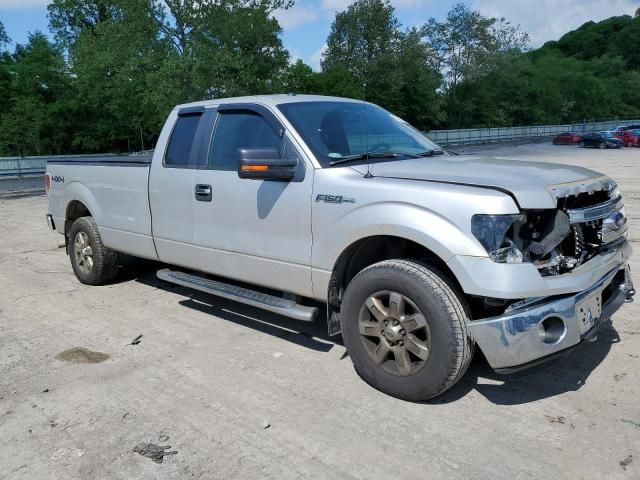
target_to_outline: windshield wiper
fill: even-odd
[[[440,149],[431,149],[433,150],[428,150],[417,154],[417,157],[427,157],[446,154],[445,153],[445,151]]]
[[[361,160],[379,159],[386,158],[394,158],[402,156],[412,158],[420,158],[420,156],[411,154],[404,153],[390,152],[366,152],[366,153],[348,156],[340,158],[330,162],[329,165],[333,166],[345,163]]]

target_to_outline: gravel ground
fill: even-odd
[[[571,357],[544,370],[524,376],[502,377],[494,374],[479,355],[461,383],[432,403],[417,404],[400,401],[376,392],[357,377],[341,343],[326,337],[323,323],[308,325],[156,281],[156,264],[145,264],[129,269],[119,283],[103,287],[85,287],[76,281],[63,250],[56,246],[61,237],[48,232],[45,225],[46,199],[42,196],[0,201],[0,479],[124,479],[195,478],[218,479],[368,478],[527,479],[640,479],[640,308],[637,303],[624,306],[594,343],[581,346]],[[636,243],[640,237],[640,149],[604,151],[536,144],[492,149],[491,155],[578,164],[608,173],[620,182],[633,224],[630,238]],[[636,252],[632,264],[637,272],[640,259]]]

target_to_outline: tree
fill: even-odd
[[[0,24],[0,48],[3,48],[4,46],[9,44],[11,40],[10,39],[7,34],[4,26],[1,21]]]
[[[282,87],[284,92],[289,93],[317,93],[318,85],[318,74],[309,66],[299,59],[295,62],[290,64],[287,68],[282,77]]]
[[[104,149],[129,150],[151,146],[166,115],[175,104],[215,97],[274,92],[280,88],[280,78],[288,65],[288,53],[281,44],[279,25],[272,15],[275,9],[290,7],[290,0],[101,0],[54,0],[49,7],[50,27],[68,53],[75,84],[85,115],[90,115],[95,119],[79,126],[74,141],[80,148],[99,151]]]
[[[72,147],[85,151],[131,151],[150,145],[158,130],[169,107],[159,108],[154,87],[155,74],[167,56],[167,51],[149,11],[150,5],[136,0],[55,0],[49,7],[51,28],[59,42],[66,48],[73,77],[73,89],[75,96],[66,106],[74,118],[90,118],[92,121],[80,121],[73,130]]]
[[[273,92],[278,86],[277,79],[287,69],[288,53],[284,48],[280,39],[281,27],[272,15],[275,10],[292,6],[291,0],[173,0],[163,1],[155,0],[152,16],[159,26],[162,38],[168,42],[171,48],[168,60],[164,66],[174,71],[162,71],[165,78],[174,77],[174,81],[166,87],[166,92],[177,91],[182,100],[188,100],[255,93]]]
[[[395,16],[394,9],[388,0],[356,0],[343,12],[337,13],[327,41],[327,47],[322,60],[322,70],[329,70],[337,67],[345,68],[354,74],[359,82],[364,83],[371,75],[372,65],[377,62],[384,61],[385,57],[392,57],[397,50],[399,39],[399,22]]]
[[[442,81],[441,75],[433,69],[429,61],[430,53],[429,49],[421,40],[421,32],[416,28],[412,28],[402,35],[397,58],[397,68],[401,79],[400,86],[400,102],[401,106],[396,113],[418,128],[425,130],[429,130],[441,124],[444,120],[441,97],[438,92]]]
[[[63,100],[67,92],[68,78],[61,51],[54,46],[42,32],[30,34],[26,45],[18,45],[8,67],[11,73],[11,96],[7,106],[0,113],[0,124],[4,125],[0,132],[0,151],[14,155],[37,154],[47,154],[61,151],[67,134],[64,119],[61,113]]]
[[[505,57],[521,53],[528,43],[528,35],[522,32],[518,26],[513,26],[503,18],[499,19],[485,17],[460,2],[449,11],[444,21],[438,21],[432,17],[422,28],[422,36],[429,49],[432,67],[444,75],[444,91],[447,97],[448,108],[447,109],[449,126],[456,127],[460,122],[458,104],[456,100],[457,88],[461,81],[481,78],[494,70],[504,63]]]
[[[364,97],[368,100],[377,103],[423,128],[433,126],[438,120],[439,104],[436,93],[439,83],[438,75],[427,62],[427,51],[420,42],[420,36],[415,29],[403,33],[393,7],[388,0],[357,0],[343,12],[338,13],[332,25],[322,63],[321,83],[328,87],[324,93],[337,95],[347,93],[356,98]]]
[[[1,21],[0,24],[0,112],[6,111],[11,103],[12,90],[11,87],[11,71],[10,69],[12,62],[9,52],[3,50],[5,46],[9,44],[10,40]]]

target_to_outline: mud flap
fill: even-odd
[[[340,315],[337,311],[333,310],[333,311],[328,312],[327,322],[328,330],[328,335],[333,336],[337,335],[341,333],[341,322]]]

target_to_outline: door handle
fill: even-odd
[[[212,190],[211,185],[201,184],[195,185],[195,197],[197,201],[201,201],[210,202],[212,201]]]

